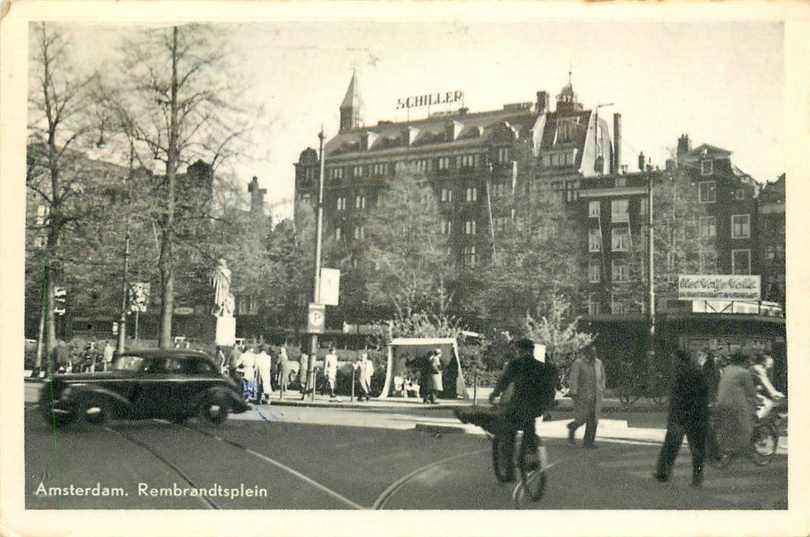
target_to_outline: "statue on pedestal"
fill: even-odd
[[[235,301],[233,295],[230,291],[231,279],[231,272],[225,259],[219,258],[217,267],[214,270],[211,277],[211,282],[214,289],[214,307],[211,313],[217,317],[233,317]]]

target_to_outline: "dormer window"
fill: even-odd
[[[701,162],[701,175],[708,176],[713,174],[713,160],[709,159],[702,159]]]

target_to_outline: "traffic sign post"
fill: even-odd
[[[308,327],[307,331],[312,334],[323,334],[325,323],[325,305],[319,304],[309,303],[308,316]]]

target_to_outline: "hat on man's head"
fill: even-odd
[[[535,345],[534,341],[526,337],[524,337],[517,341],[517,349],[525,351],[532,351]]]

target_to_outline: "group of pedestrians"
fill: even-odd
[[[238,383],[245,382],[246,390],[254,400],[256,404],[262,404],[268,401],[275,388],[284,393],[287,389],[291,371],[291,363],[287,355],[286,346],[281,346],[278,352],[274,352],[268,344],[257,344],[244,347],[237,345],[232,348],[227,359],[221,347],[216,351],[222,369]]]
[[[426,355],[411,359],[406,361],[406,367],[415,370],[419,376],[419,395],[423,403],[428,404],[436,404],[438,395],[444,390],[443,383],[443,376],[442,349],[436,348],[427,353]]]
[[[785,397],[773,387],[767,372],[767,363],[773,361],[765,354],[756,355],[750,365],[748,359],[743,353],[735,353],[729,359],[727,364],[722,364],[710,353],[700,353],[690,354],[682,350],[676,350],[673,354],[674,371],[666,435],[654,474],[654,478],[664,483],[670,479],[673,465],[685,435],[689,445],[692,457],[692,486],[699,487],[703,484],[704,462],[707,456],[719,460],[741,454],[749,454],[753,451],[752,439],[756,420],[764,417],[770,404],[760,405],[761,399],[766,402]],[[758,406],[766,407],[765,411],[760,410],[758,415]]]

